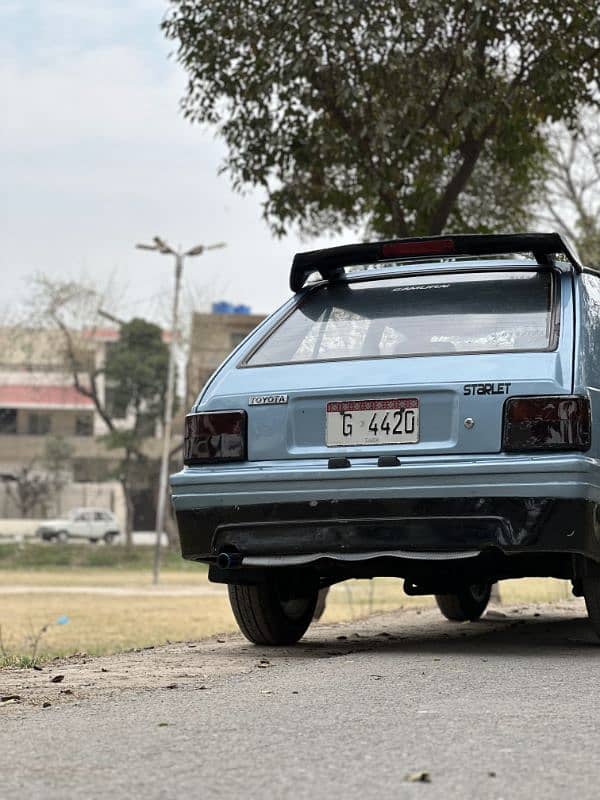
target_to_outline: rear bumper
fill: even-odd
[[[597,523],[598,505],[589,501],[546,498],[467,498],[451,500],[438,498],[426,500],[320,502],[316,504],[273,504],[181,511],[177,515],[182,554],[187,559],[214,561],[220,552],[234,552],[242,555],[246,566],[302,565],[313,562],[315,557],[348,560],[359,555],[374,557],[392,557],[396,553],[405,559],[421,554],[446,554],[448,559],[477,555],[488,548],[496,548],[507,554],[521,552],[546,552],[600,555],[600,530]]]
[[[434,553],[478,552],[493,547],[507,553],[522,552],[579,553],[600,560],[600,530],[597,519],[600,500],[600,469],[596,459],[576,455],[499,457],[470,457],[405,459],[400,467],[378,467],[375,460],[357,459],[349,469],[329,470],[323,461],[262,462],[233,467],[186,469],[171,478],[183,557],[211,561],[223,550],[229,549],[276,565],[278,557],[316,555],[332,558],[395,552]]]

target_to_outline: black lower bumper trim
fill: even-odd
[[[506,553],[523,552],[580,553],[600,561],[600,536],[598,505],[590,501],[547,498],[469,498],[449,499],[384,500],[326,501],[213,508],[178,512],[177,517],[182,554],[186,559],[212,561],[224,550],[248,555],[289,555],[324,552],[356,553],[381,550],[446,551],[497,548]]]

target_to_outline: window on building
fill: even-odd
[[[78,414],[75,420],[75,436],[93,436],[93,414]]]
[[[49,433],[51,426],[51,415],[47,413],[30,412],[28,416],[28,433],[31,435],[45,435]]]
[[[17,410],[9,408],[0,408],[0,434],[17,434]]]

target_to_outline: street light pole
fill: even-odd
[[[175,388],[175,375],[176,343],[178,328],[179,299],[183,264],[183,256],[179,253],[175,253],[175,281],[172,312],[172,325],[168,364],[166,400],[164,417],[163,438],[155,528],[156,536],[153,565],[153,584],[157,585],[159,581],[161,552],[161,538],[164,527],[166,504],[167,485],[170,455],[173,411]]]
[[[197,245],[186,252],[175,250],[158,237],[154,237],[152,245],[141,244],[135,245],[139,249],[149,250],[175,256],[175,280],[172,311],[171,334],[169,349],[165,409],[163,425],[163,440],[160,469],[155,528],[156,532],[153,566],[153,584],[157,585],[159,581],[161,556],[161,538],[164,528],[171,442],[173,411],[175,391],[175,376],[176,348],[179,326],[179,303],[184,260],[186,256],[192,257],[202,255],[205,251],[225,247],[224,243],[219,243],[207,246]]]

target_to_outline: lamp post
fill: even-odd
[[[164,528],[167,486],[175,389],[175,369],[176,343],[178,331],[179,300],[184,262],[185,258],[199,256],[206,251],[217,249],[224,247],[225,243],[218,243],[210,245],[197,245],[186,251],[176,250],[171,247],[160,237],[155,236],[152,244],[136,244],[137,249],[153,251],[161,254],[175,256],[175,280],[172,311],[172,318],[171,339],[169,345],[169,351],[163,435],[155,529],[156,535],[153,568],[153,584],[157,585],[159,581],[161,548],[161,535]]]

